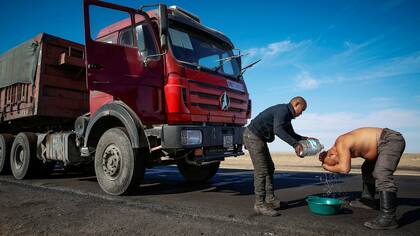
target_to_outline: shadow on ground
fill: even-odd
[[[150,195],[175,194],[202,191],[200,192],[211,192],[230,193],[234,195],[253,195],[253,171],[249,170],[227,169],[219,169],[218,173],[212,179],[205,183],[196,184],[187,182],[185,180],[179,172],[176,166],[167,166],[163,167],[159,167],[147,170],[144,180],[140,188],[133,195],[139,196],[144,195]],[[312,185],[323,185],[320,178],[324,173],[287,172],[286,172],[276,172],[274,178],[274,185],[276,190]],[[81,181],[96,181],[96,177],[84,175],[76,172],[77,173],[56,173],[48,178],[75,178]],[[344,179],[353,175],[342,175],[337,183],[343,183]]]
[[[179,172],[176,166],[165,166],[147,170],[142,186],[132,195],[137,196],[147,196],[172,195],[197,192],[200,193],[227,193],[230,195],[244,196],[253,195],[253,171],[249,170],[227,169],[220,169],[214,178],[203,184],[195,184],[187,183]],[[274,184],[276,190],[282,190],[304,186],[321,186],[324,184],[322,178],[325,177],[325,173],[286,172],[276,172]],[[400,197],[399,200],[400,213],[399,218],[399,224],[402,227],[412,224],[420,220],[420,198],[410,198]],[[62,180],[65,182],[71,181],[90,182],[89,187],[95,186],[96,192],[102,192],[96,182],[96,177],[87,175],[77,171],[71,172],[65,172],[63,171],[54,173],[46,178],[44,182]],[[361,194],[360,191],[339,191],[330,193],[332,197],[338,197],[347,201],[339,215],[349,215],[353,214],[353,210],[347,205],[349,201],[359,198]],[[300,193],[296,198],[283,203],[281,210],[287,210],[302,207],[307,205],[305,200]],[[348,178],[354,177],[354,175],[340,175],[335,183],[349,183]],[[325,192],[320,192],[319,187],[316,193],[311,193],[311,195],[325,196]],[[290,191],[301,191],[300,189]],[[198,195],[192,195],[193,198]],[[43,181],[44,179],[37,179]]]

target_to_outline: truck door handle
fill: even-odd
[[[88,69],[101,69],[105,67],[101,64],[88,64]]]

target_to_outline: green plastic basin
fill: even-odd
[[[334,198],[329,198],[314,196],[309,196],[305,199],[308,204],[310,211],[316,214],[323,215],[333,215],[338,213],[339,212],[344,201],[340,199]]]

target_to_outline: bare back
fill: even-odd
[[[347,133],[340,136],[337,140],[337,142],[344,142],[345,146],[349,148],[350,154],[352,158],[361,157],[368,160],[376,160],[378,155],[378,142],[383,129],[381,128],[366,127],[364,128],[359,128]]]

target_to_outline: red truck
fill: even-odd
[[[176,6],[168,7],[162,4],[145,6],[135,9],[95,0],[84,0],[85,32],[85,45],[80,44],[46,34],[41,34],[25,43],[3,54],[0,61],[0,173],[11,172],[16,179],[23,179],[50,173],[58,163],[68,166],[92,163],[100,186],[107,194],[117,195],[128,194],[140,185],[146,169],[154,166],[176,164],[187,181],[202,182],[214,176],[225,157],[242,155],[242,130],[251,114],[251,102],[242,76],[241,63],[241,54],[233,54],[234,45],[224,34],[201,24],[198,17]],[[146,13],[145,8],[154,8]],[[103,16],[96,15],[104,12]]]

